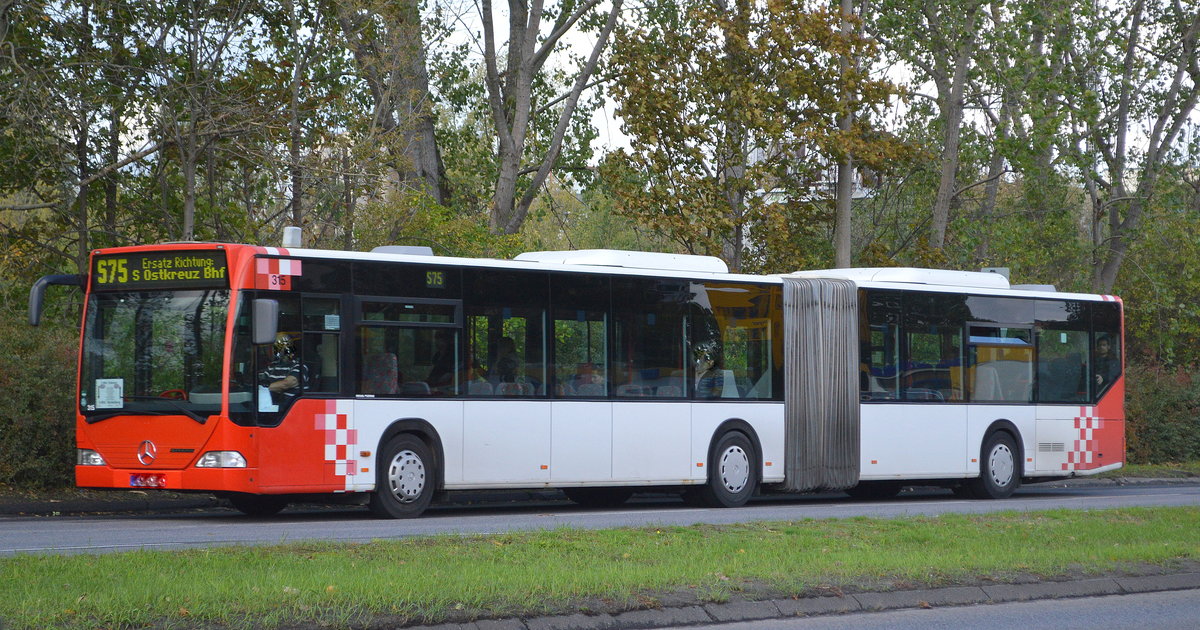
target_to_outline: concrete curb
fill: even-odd
[[[409,627],[408,630],[640,630],[688,625],[736,622],[749,622],[770,619],[870,612],[899,609],[990,604],[1006,602],[1128,594],[1161,591],[1200,589],[1200,572],[1164,575],[1105,578],[1070,581],[980,586],[961,586],[933,589],[879,592],[805,598],[730,602],[632,611],[616,614],[578,614],[525,619],[513,618]]]

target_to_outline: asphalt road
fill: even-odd
[[[589,510],[564,501],[552,501],[435,506],[422,518],[410,520],[376,520],[361,507],[329,508],[297,506],[271,518],[250,518],[225,509],[173,514],[100,516],[0,517],[0,556],[28,553],[106,553],[142,549],[169,549],[226,545],[254,545],[309,540],[364,541],[441,534],[477,534],[572,527],[595,529],[628,526],[688,525],[699,523],[722,524],[753,521],[864,516],[883,518],[954,513],[975,514],[1009,510],[1030,511],[1062,508],[1084,510],[1139,506],[1200,506],[1200,485],[1144,485],[1122,486],[1057,487],[1035,486],[1024,487],[1011,499],[999,501],[962,500],[940,489],[920,489],[887,501],[860,501],[838,494],[762,498],[740,509],[704,509],[688,507],[674,497],[639,497],[619,509]]]
[[[1200,622],[1200,590],[1185,590],[1071,599],[1050,599],[1036,601],[925,609],[909,609],[880,612],[795,619],[757,620],[750,622],[696,626],[675,626],[681,630],[694,628],[709,630],[958,630],[964,628],[975,630],[1008,630],[1015,627],[1030,630],[1093,630],[1097,628],[1139,628],[1159,630],[1194,630]]]

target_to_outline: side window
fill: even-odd
[[[608,313],[610,305],[609,279],[604,276],[584,276],[556,275],[551,277],[551,296],[553,307],[554,370],[555,394],[562,397],[606,397],[608,393]]]
[[[301,312],[301,301],[299,294],[270,294],[270,298],[279,302],[279,317],[278,332],[274,344],[256,346],[254,351],[256,367],[256,409],[258,413],[258,424],[269,426],[278,424],[290,403],[312,386],[303,346],[303,328]]]
[[[691,284],[692,303],[693,361],[696,368],[696,397],[704,398],[774,399],[781,393],[775,382],[779,357],[777,345],[781,351],[779,310],[777,306],[782,292],[768,286],[708,282]]]
[[[1092,400],[1097,401],[1116,381],[1122,375],[1121,338],[1121,326],[1119,304],[1109,303],[1091,303],[1093,329],[1092,348],[1092,363],[1091,380]]]
[[[860,294],[860,397],[864,400],[897,400],[900,395],[899,360],[900,350],[900,331],[901,295],[895,292],[881,291],[868,291]]]
[[[1089,313],[1086,302],[1054,300],[1038,300],[1035,306],[1037,369],[1036,400],[1041,403],[1080,403],[1087,401],[1089,389],[1087,376],[1089,372]]]
[[[546,356],[547,352],[546,326],[549,277],[544,273],[477,270],[464,273],[466,303],[466,350],[471,367],[471,379],[466,386],[467,396],[544,396],[547,390]]]
[[[903,400],[930,402],[962,401],[964,388],[964,349],[962,341],[962,325],[957,316],[961,311],[962,296],[930,293],[912,293],[904,296],[903,338],[900,377],[900,395]]]
[[[303,341],[302,354],[309,381],[308,391],[317,392],[340,392],[339,359],[340,355],[341,303],[339,298],[322,298],[302,297],[302,327]]]
[[[613,279],[614,309],[613,364],[611,368],[611,393],[620,398],[658,397],[660,387],[665,397],[683,396],[687,382],[685,349],[686,343],[686,304],[689,294],[687,281],[621,277]]]
[[[971,400],[982,402],[1032,402],[1034,344],[1032,329],[1025,327],[1009,327],[992,324],[970,323],[968,329],[970,349],[971,383]]]
[[[468,369],[459,359],[461,346],[459,330],[460,306],[456,300],[390,299],[363,299],[360,305],[360,318],[357,341],[358,373],[357,393],[364,395],[420,397],[458,395]]]

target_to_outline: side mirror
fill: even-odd
[[[267,299],[254,299],[253,304],[252,337],[252,343],[257,345],[270,344],[274,343],[278,330],[279,304],[277,300]]]
[[[86,287],[87,283],[87,276],[83,274],[74,274],[70,275],[47,275],[37,280],[31,288],[29,302],[28,321],[31,326],[38,326],[43,312],[45,291],[48,286],[55,285]]]

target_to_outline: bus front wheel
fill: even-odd
[[[412,518],[421,515],[431,502],[434,492],[434,461],[431,451],[423,441],[409,434],[402,434],[391,438],[380,452],[377,468],[376,488],[367,504],[374,515],[382,518]]]
[[[709,465],[707,484],[695,490],[695,498],[704,505],[711,507],[739,507],[747,503],[755,491],[757,484],[757,467],[755,451],[749,439],[743,433],[732,431],[723,435],[718,441],[713,449]]]
[[[1001,499],[1010,497],[1020,485],[1021,473],[1021,455],[1013,437],[1008,432],[996,431],[988,436],[981,449],[980,476],[969,483],[972,492],[977,499]]]

